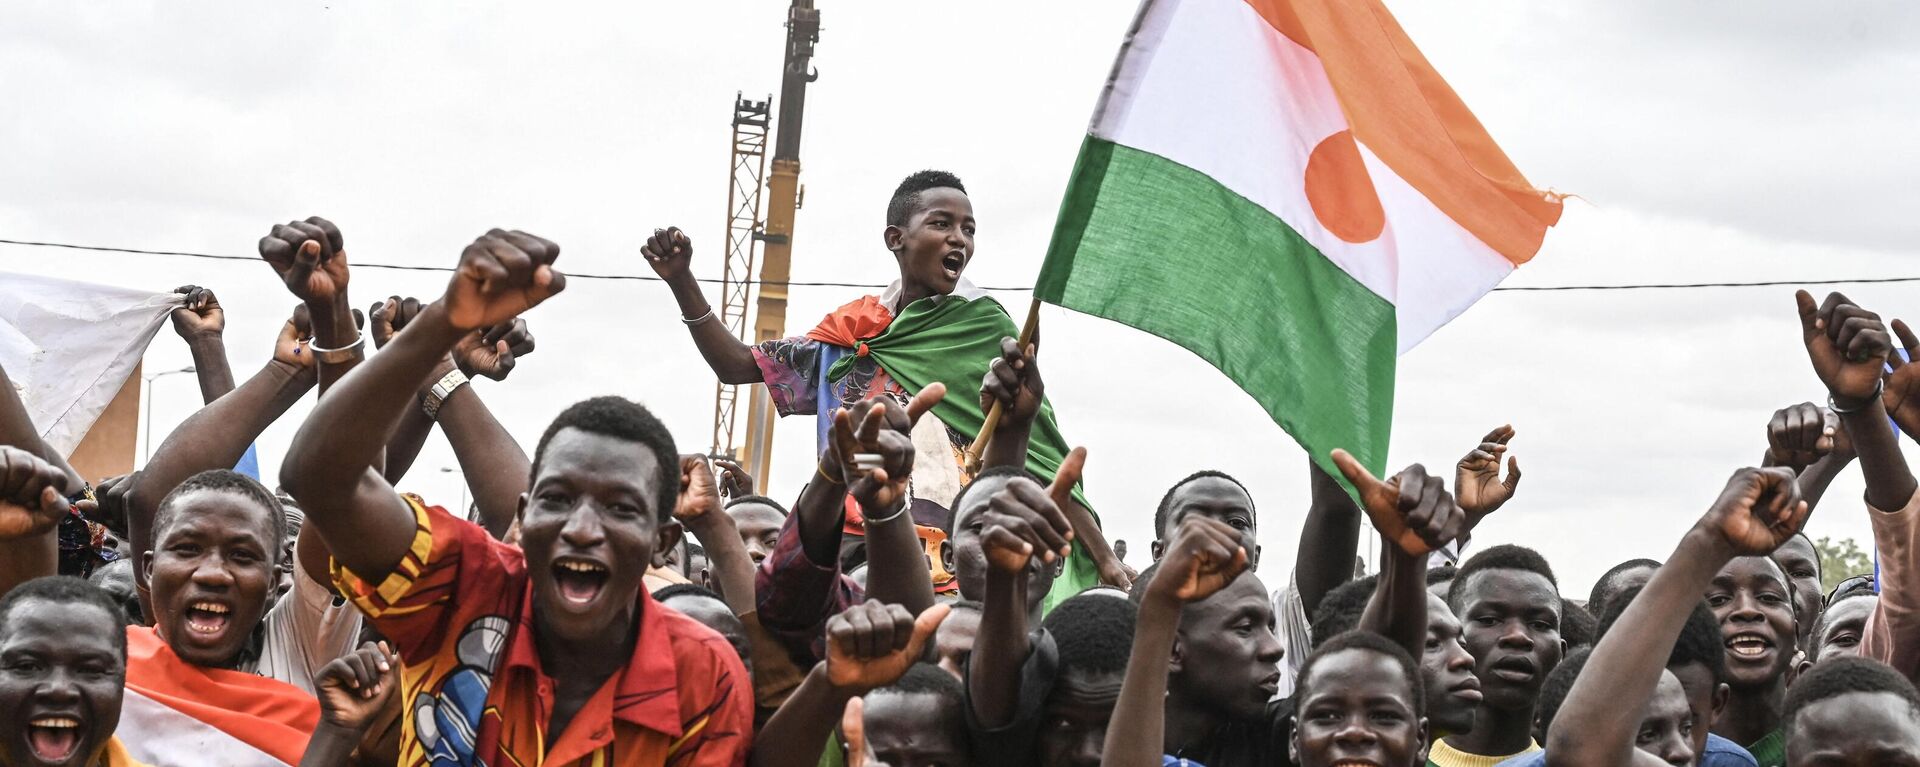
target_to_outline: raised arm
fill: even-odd
[[[915,615],[933,605],[933,590],[923,547],[919,542],[907,504],[907,491],[915,455],[911,434],[914,424],[945,396],[945,386],[935,382],[919,392],[905,408],[886,396],[862,401],[850,410],[836,412],[829,455],[840,462],[838,474],[848,482],[848,492],[860,505],[863,513],[869,571],[866,593],[870,599],[902,605]],[[877,456],[878,466],[862,466],[861,455]]]
[[[151,525],[160,502],[174,487],[198,472],[234,466],[260,434],[315,385],[312,356],[304,344],[306,315],[301,305],[281,328],[272,359],[244,384],[200,409],[179,425],[158,447],[145,467],[131,481],[135,482],[127,496],[130,542],[137,553],[151,548]],[[136,580],[144,587],[145,573],[135,567]]]
[[[686,324],[702,356],[722,382],[730,384],[760,383],[763,378],[750,347],[741,341],[718,319],[690,270],[693,247],[687,235],[675,226],[663,230],[657,228],[642,248],[643,256],[669,287],[680,309],[682,322]]]
[[[386,446],[382,472],[384,478],[391,484],[397,485],[408,472],[432,431],[434,419],[426,414],[423,408],[416,407],[408,410],[394,429]],[[391,296],[385,300],[374,303],[367,313],[369,320],[368,332],[372,336],[377,349],[384,349],[394,336],[418,315],[424,305],[417,298]],[[419,386],[424,394],[438,378],[424,379]]]
[[[1387,636],[1412,653],[1424,653],[1428,622],[1425,574],[1428,553],[1461,536],[1467,514],[1455,503],[1443,480],[1429,476],[1422,465],[1414,464],[1384,483],[1375,478],[1348,453],[1336,450],[1332,459],[1360,494],[1364,509],[1380,534],[1384,560],[1374,593],[1364,611],[1358,627]]]
[[[821,761],[820,745],[827,743],[849,700],[898,680],[917,661],[951,607],[939,604],[915,616],[902,606],[868,601],[832,617],[827,624],[827,661],[817,665],[756,736],[756,745],[748,761],[752,767],[812,767]]]
[[[62,496],[70,496],[82,489],[85,483],[60,454],[44,442],[4,368],[0,368],[0,445],[23,451],[58,471],[59,481],[55,488]],[[0,585],[10,586],[38,576],[58,572],[57,545],[52,524],[42,528],[36,524],[25,528],[11,539],[0,542]]]
[[[1906,507],[1916,491],[1917,483],[1901,453],[1883,400],[1883,377],[1891,348],[1891,337],[1878,316],[1862,308],[1840,293],[1833,293],[1817,308],[1810,294],[1799,290],[1796,295],[1807,352],[1817,375],[1828,388],[1834,412],[1839,415],[1860,461],[1865,481],[1867,502],[1876,509],[1896,511]]]
[[[503,380],[516,365],[517,355],[532,351],[532,340],[523,320],[516,320],[468,333],[458,342],[449,362],[444,362],[430,374],[421,392],[422,410],[433,401],[435,387],[457,368],[461,375],[453,378],[453,388],[438,404],[436,416],[451,446],[476,503],[483,526],[496,538],[504,537],[516,514],[520,496],[527,491],[531,464],[523,448],[498,421],[471,384],[460,382],[475,376]]]
[[[417,385],[468,331],[508,321],[564,289],[564,276],[552,267],[559,246],[528,234],[495,229],[467,246],[445,296],[422,312],[407,332],[397,334],[387,348],[320,400],[295,437],[281,469],[281,482],[308,513],[308,523],[328,541],[335,559],[365,581],[382,581],[400,560],[413,539],[414,519],[375,464],[395,424],[413,404]],[[303,253],[315,247],[310,241],[300,246]]]
[[[983,457],[983,466],[1025,466],[1032,426],[1044,403],[1044,381],[1037,363],[1037,338],[1023,350],[1013,337],[1002,337],[1001,355],[991,361],[980,391],[981,410],[988,413],[996,401],[1003,406],[1003,418]],[[1113,550],[1099,523],[1085,506],[1070,498],[1061,506],[1079,542],[1098,567],[1102,582],[1122,589],[1130,589],[1132,577]]]
[[[1712,507],[1692,528],[1595,649],[1555,717],[1556,721],[1575,722],[1580,726],[1554,727],[1549,733],[1546,762],[1553,767],[1614,766],[1628,764],[1663,765],[1663,760],[1635,748],[1645,702],[1651,699],[1684,624],[1715,575],[1734,557],[1766,555],[1801,530],[1809,509],[1798,493],[1791,470],[1776,468],[1737,471]]]
[[[755,612],[754,563],[731,518],[722,507],[717,481],[705,458],[698,455],[681,456],[680,494],[673,513],[683,526],[697,538],[705,549],[710,569],[715,575],[714,586],[736,616]]]
[[[1030,653],[1029,592],[1033,565],[1052,566],[1070,555],[1073,529],[1061,507],[1081,473],[1085,452],[1077,449],[1066,459],[1053,483],[1045,488],[1022,476],[1010,480],[987,500],[987,509],[975,513],[981,525],[979,539],[987,569],[981,621],[965,680],[974,720],[987,729],[1003,728],[1016,718],[1023,669]]]
[[[1171,654],[1185,604],[1201,600],[1229,586],[1248,567],[1249,555],[1238,532],[1223,522],[1195,515],[1185,517],[1161,559],[1141,603],[1134,641],[1120,694],[1107,729],[1102,762],[1113,767],[1160,767],[1165,747],[1165,703]]]
[[[223,342],[224,314],[217,298],[211,290],[195,285],[179,287],[173,292],[187,296],[186,304],[173,310],[170,316],[174,330],[186,343],[191,354],[204,403],[210,403],[234,389],[235,383]]]
[[[1303,525],[1294,566],[1294,582],[1305,613],[1311,617],[1326,594],[1353,577],[1354,561],[1358,552],[1361,517],[1360,508],[1339,482],[1309,459],[1311,503]]]

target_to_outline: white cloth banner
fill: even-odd
[[[132,289],[0,272],[0,361],[45,441],[64,456],[72,453],[141,360],[150,341],[174,308],[183,304],[186,296],[171,293],[157,294]]]

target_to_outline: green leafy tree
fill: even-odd
[[[1854,575],[1873,573],[1873,563],[1869,554],[1863,551],[1852,538],[1844,538],[1837,541],[1824,536],[1814,541],[1820,561],[1823,589],[1830,592],[1843,580]]]

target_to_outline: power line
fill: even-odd
[[[1782,280],[1529,286],[1500,286],[1492,289],[1496,292],[1548,292],[1693,289],[1904,283],[1920,281],[1920,276]],[[157,250],[18,240],[0,238],[0,244],[31,247],[42,247],[95,252],[184,257],[228,261],[259,262],[259,257],[179,251]],[[885,284],[827,281],[802,281],[768,282],[752,280],[749,285],[774,285],[790,287],[831,287],[883,289]],[[577,273],[566,271],[567,279],[662,282],[663,278],[651,275]],[[351,265],[356,269],[374,269],[452,273],[452,267],[406,265],[357,262]],[[1032,287],[985,287],[981,290],[1001,292],[1030,292]],[[718,284],[724,281],[718,278],[695,278],[697,282]]]

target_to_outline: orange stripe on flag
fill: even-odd
[[[1355,137],[1396,173],[1469,232],[1518,266],[1537,254],[1547,230],[1561,217],[1561,196],[1532,187],[1452,89],[1432,67],[1379,0],[1245,0],[1278,32],[1318,55]]]

